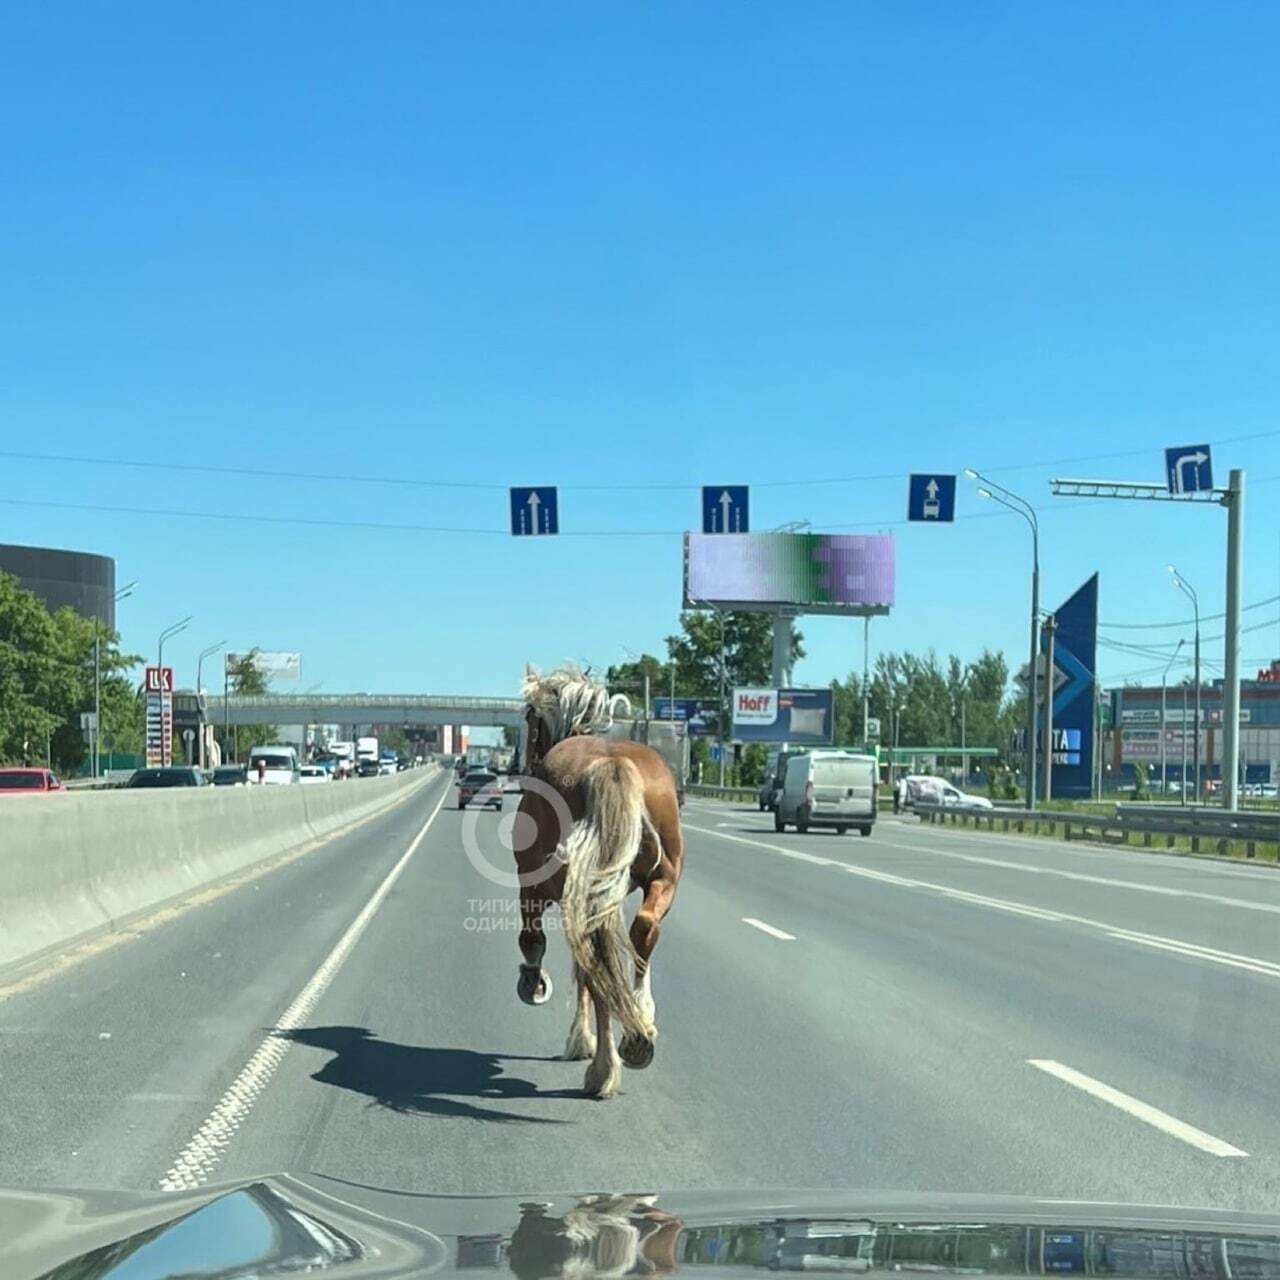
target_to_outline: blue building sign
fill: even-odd
[[[1053,727],[1054,731],[1052,781],[1053,796],[1063,798],[1087,798],[1091,797],[1094,764],[1095,689],[1098,577],[1096,573],[1057,610],[1054,658]]]

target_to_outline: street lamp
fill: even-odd
[[[1033,547],[1033,565],[1030,632],[1030,662],[1028,672],[1028,701],[1026,723],[1026,809],[1034,809],[1035,799],[1036,728],[1036,707],[1037,667],[1039,643],[1039,545],[1038,522],[1034,508],[1022,498],[990,480],[972,468],[966,468],[964,474],[969,478],[981,481],[984,487],[978,489],[979,496],[996,502],[1023,517],[1031,528]],[[1052,687],[1052,677],[1050,673],[1047,680],[1047,689]]]
[[[1195,720],[1193,728],[1193,765],[1197,802],[1200,798],[1201,788],[1200,762],[1201,695],[1200,642],[1200,623],[1197,593],[1173,565],[1169,564],[1168,569],[1174,585],[1190,598],[1193,605],[1195,621],[1194,646]],[[1183,729],[1185,735],[1185,721]]]
[[[1162,795],[1167,795],[1167,737],[1166,724],[1167,676],[1178,657],[1185,642],[1184,638],[1180,639],[1162,675],[1161,718],[1161,785]],[[1182,726],[1182,737],[1185,742],[1185,716]],[[1182,800],[1185,804],[1185,794]]]
[[[157,667],[163,667],[163,647],[166,640],[186,629],[193,619],[193,615],[188,615],[187,617],[162,631],[158,640],[158,646]]]
[[[221,650],[226,644],[225,639],[201,651],[198,657],[197,666],[196,692],[197,696],[197,712],[199,723],[199,742],[198,761],[202,771],[205,767],[205,737],[203,704],[199,701],[203,692],[202,679],[202,666],[204,658]]]
[[[96,779],[99,771],[99,760],[101,749],[100,657],[101,621],[95,614],[94,657],[94,728],[91,737],[93,753],[91,776]],[[136,580],[117,590],[113,597],[113,603],[118,603],[132,594],[133,590],[138,584]]]

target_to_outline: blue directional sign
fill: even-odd
[[[731,485],[727,486],[702,486],[702,531],[709,534],[718,533],[749,533],[749,486]]]
[[[511,487],[510,492],[511,531],[513,536],[553,535],[558,533],[558,511],[557,488],[553,486],[539,487]]]
[[[909,481],[908,520],[914,522],[928,522],[941,523],[954,521],[955,511],[956,478],[955,474],[911,474]]]
[[[1165,467],[1168,490],[1170,494],[1183,494],[1208,491],[1213,489],[1211,454],[1209,444],[1165,449]]]

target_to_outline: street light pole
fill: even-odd
[[[94,726],[91,738],[93,757],[91,775],[95,780],[99,775],[99,759],[101,751],[100,645],[101,631],[101,621],[95,614],[94,659]],[[113,605],[130,596],[137,585],[136,579],[114,593]]]
[[[1177,659],[1185,641],[1180,639],[1162,675],[1161,716],[1161,787],[1162,795],[1167,795],[1167,675]],[[1185,739],[1185,720],[1182,726],[1182,734]]]
[[[1194,780],[1197,802],[1201,799],[1201,757],[1200,748],[1201,712],[1200,623],[1198,601],[1198,594],[1172,564],[1167,567],[1173,576],[1173,583],[1190,598],[1193,604],[1195,622],[1194,645],[1195,721],[1193,729]]]
[[[225,640],[212,645],[200,652],[197,662],[196,694],[197,698],[197,713],[199,728],[199,740],[198,763],[201,770],[205,769],[205,732],[203,707],[199,700],[203,692],[202,679],[202,666],[204,658],[222,649],[227,644]]]
[[[163,647],[166,640],[185,630],[193,619],[193,615],[188,615],[187,617],[162,631],[159,635],[157,653],[157,667],[163,667]]]
[[[1028,702],[1026,718],[1026,792],[1025,805],[1028,810],[1033,810],[1035,805],[1036,771],[1036,712],[1037,663],[1039,654],[1039,599],[1040,577],[1038,521],[1034,508],[1025,500],[987,478],[972,468],[967,468],[964,473],[970,478],[981,481],[985,487],[978,488],[979,496],[996,502],[1023,517],[1031,528],[1033,547],[1033,563],[1028,684]]]

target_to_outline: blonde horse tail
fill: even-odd
[[[590,989],[621,1022],[625,1033],[651,1038],[654,1033],[635,993],[632,976],[633,954],[623,916],[623,903],[630,890],[633,864],[639,852],[645,815],[643,781],[635,765],[624,757],[606,757],[589,764],[582,778],[587,811],[563,842],[559,852],[567,867],[561,905],[567,942],[575,962]]]

